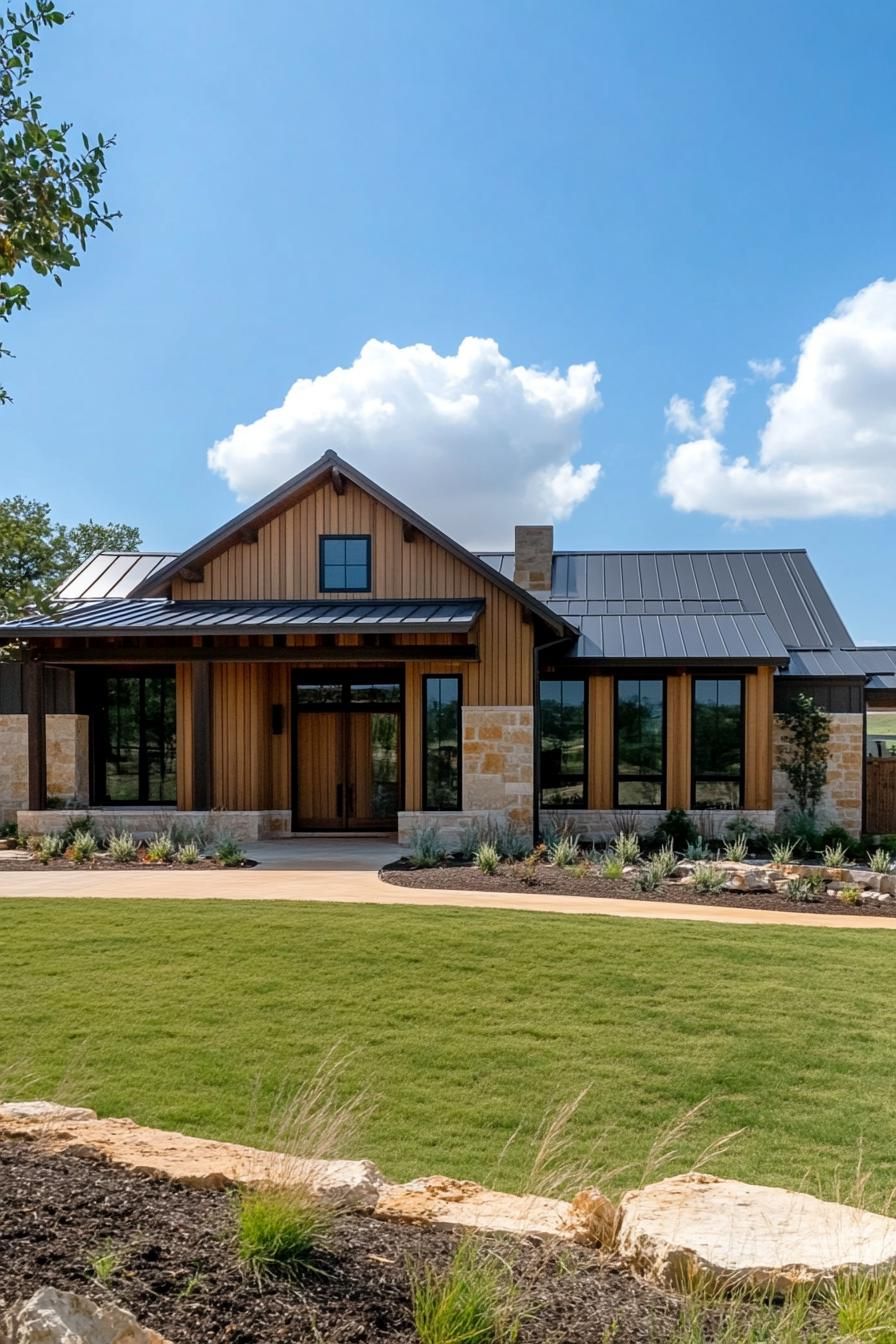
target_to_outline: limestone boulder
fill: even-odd
[[[14,1101],[0,1103],[0,1126],[17,1122],[35,1122],[70,1123],[97,1119],[96,1112],[88,1108],[67,1106],[44,1100]]]
[[[616,1250],[635,1272],[674,1290],[701,1285],[717,1289],[744,1288],[783,1293],[797,1284],[819,1284],[847,1271],[870,1275],[889,1272],[896,1266],[896,1219],[778,1188],[746,1184],[692,1171],[628,1193],[621,1199]]]
[[[533,1195],[515,1195],[489,1190],[475,1183],[437,1175],[418,1179],[405,1184],[388,1186],[382,1191],[374,1211],[374,1216],[388,1220],[447,1226],[569,1240],[577,1240],[575,1227],[569,1220],[571,1205],[566,1201]]]
[[[154,1330],[140,1326],[132,1314],[114,1305],[100,1304],[78,1294],[45,1287],[26,1300],[21,1300],[6,1313],[0,1323],[0,1344],[167,1344],[166,1340]]]
[[[584,1244],[611,1249],[615,1243],[618,1220],[618,1208],[596,1186],[580,1191],[571,1202],[565,1225],[574,1241]]]
[[[769,879],[766,871],[762,869],[747,869],[729,873],[723,888],[730,891],[767,892],[774,890],[773,884]]]

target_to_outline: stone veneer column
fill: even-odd
[[[17,810],[28,807],[28,718],[22,714],[0,714],[0,823],[15,821]]]
[[[531,706],[491,707],[463,706],[463,807],[465,811],[503,812],[509,820],[522,824],[531,824],[533,811],[533,744],[534,714]]]
[[[864,720],[861,714],[836,713],[831,715],[831,728],[827,783],[818,810],[819,819],[822,823],[839,825],[855,836],[861,833],[864,785]],[[787,777],[778,764],[784,732],[781,716],[774,715],[773,798],[776,813],[792,808]]]
[[[46,718],[47,762],[47,792],[49,798],[70,800],[78,804],[86,804],[89,800],[89,738],[88,719],[86,715],[59,714],[48,714]]]

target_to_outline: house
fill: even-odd
[[[0,702],[0,805],[27,830],[56,829],[60,802],[90,806],[137,830],[155,826],[167,808],[195,815],[214,809],[239,838],[307,831],[397,831],[403,839],[418,822],[434,822],[450,836],[471,816],[492,815],[538,830],[546,814],[573,815],[580,834],[597,836],[615,830],[620,814],[645,829],[673,806],[701,812],[716,826],[740,812],[769,827],[787,798],[776,760],[777,713],[798,690],[807,690],[834,715],[826,816],[856,833],[863,827],[865,705],[896,706],[896,649],[857,649],[805,551],[643,552],[554,552],[551,527],[517,527],[514,553],[471,554],[330,451],[314,464],[182,554],[96,554],[61,585],[55,611],[0,626],[0,642],[24,641],[19,703]]]

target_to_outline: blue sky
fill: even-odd
[[[896,278],[896,133],[892,72],[896,48],[896,9],[891,3],[634,3],[376,0],[271,0],[263,9],[199,0],[143,5],[81,0],[72,21],[44,42],[36,75],[49,115],[117,135],[106,197],[124,212],[115,234],[100,237],[63,289],[36,282],[32,311],[13,321],[4,337],[17,355],[2,370],[16,404],[0,412],[1,491],[48,499],[60,520],[113,519],[138,523],[147,548],[184,547],[237,510],[233,492],[206,464],[210,447],[280,405],[293,382],[350,366],[370,339],[455,354],[464,337],[490,338],[512,364],[548,370],[596,361],[602,406],[580,415],[581,462],[601,463],[598,484],[557,528],[558,546],[603,548],[807,546],[858,640],[896,642],[887,564],[893,514],[864,517],[892,492],[893,442],[885,437],[848,517],[838,515],[839,476],[819,491],[812,517],[784,491],[769,522],[753,514],[740,522],[708,510],[735,483],[724,472],[705,489],[683,456],[677,495],[659,493],[667,452],[691,435],[666,428],[663,410],[675,394],[697,402],[720,374],[736,382],[719,452],[756,458],[770,382],[751,376],[747,360],[780,358],[801,425],[773,431],[806,479],[827,469],[810,456],[832,418],[820,380],[833,365],[822,349],[814,369],[798,370],[799,339],[879,277]],[[439,472],[408,472],[408,502],[438,518]],[[881,427],[863,421],[875,391],[849,404],[849,432],[860,445]],[[413,452],[399,433],[386,484],[395,489]],[[884,462],[883,489],[870,503],[868,483]]]

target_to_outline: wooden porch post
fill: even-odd
[[[212,792],[211,749],[211,665],[209,661],[199,661],[192,664],[192,808],[201,811],[210,809]]]
[[[23,699],[28,722],[28,810],[36,811],[45,810],[47,802],[46,731],[44,673],[43,663],[28,660],[23,667]]]

